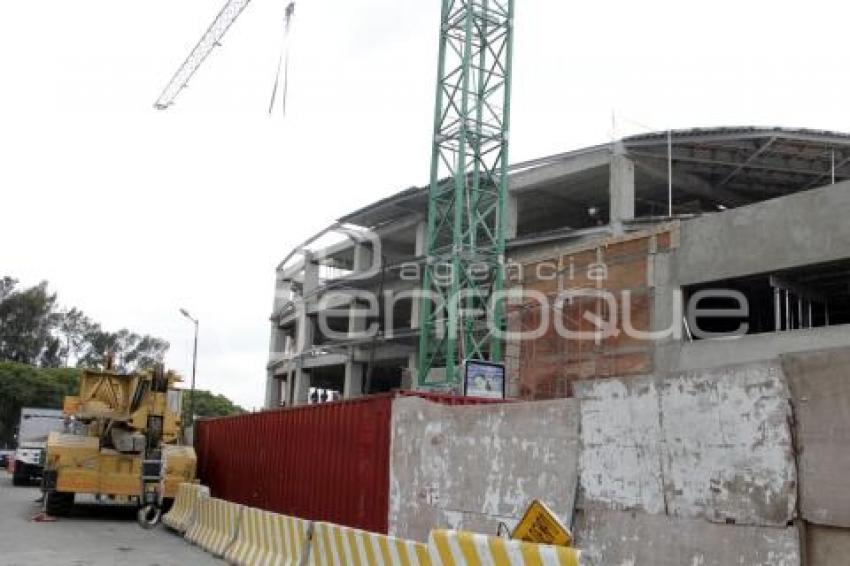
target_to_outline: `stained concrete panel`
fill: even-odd
[[[574,534],[575,546],[583,550],[582,561],[583,566],[632,566],[637,565],[670,566],[694,565],[701,566],[798,566],[800,562],[798,533],[796,527],[764,527],[718,524],[699,519],[688,519],[634,512],[613,511],[595,509],[578,513]]]
[[[800,505],[802,517],[811,522],[827,525],[850,527],[850,347],[805,353],[788,354],[782,357],[784,367],[788,376],[796,422],[800,484]]]
[[[467,529],[495,535],[500,521],[512,528],[521,517],[531,500],[537,498],[545,502],[567,523],[571,522],[577,485],[578,439],[578,407],[575,399],[476,406],[445,406],[414,397],[396,399],[393,404],[390,479],[389,533],[393,535],[424,542],[432,528],[443,527]]]
[[[685,517],[705,517],[718,523],[733,519],[736,523],[783,526],[793,517],[796,500],[796,472],[791,434],[789,396],[782,370],[778,363],[755,363],[674,374],[664,380],[661,389],[661,412],[664,448],[663,473],[668,514]]]
[[[648,513],[759,525],[785,525],[793,516],[796,500],[796,475],[791,438],[788,392],[778,363],[757,363],[675,374],[662,379],[645,377],[588,381],[576,384],[576,393],[581,402],[581,427],[580,482],[583,505],[617,510],[642,510]]]
[[[807,557],[806,566],[834,566],[848,563],[850,559],[850,529],[822,526],[808,523],[805,528],[806,534],[806,547],[805,552]]]
[[[579,458],[581,491],[585,501],[602,504],[614,509],[640,509],[652,513],[664,513],[663,480],[661,466],[662,453],[660,443],[662,436],[660,426],[658,393],[651,378],[631,378],[627,379],[606,379],[574,383],[576,395],[581,401],[581,452]]]

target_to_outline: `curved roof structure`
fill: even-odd
[[[514,164],[511,168],[510,191],[521,198],[524,211],[518,232],[527,234],[552,229],[566,216],[566,227],[586,227],[587,218],[579,218],[589,208],[604,208],[607,200],[610,156],[617,149],[635,163],[636,217],[652,217],[666,214],[668,183],[668,137],[672,151],[674,213],[691,214],[739,206],[831,183],[834,176],[836,182],[850,178],[850,134],[820,130],[767,127],[741,126],[690,129],[654,132],[626,137],[614,143],[601,144]],[[339,221],[370,227],[380,226],[414,212],[425,213],[427,201],[427,187],[412,187],[352,212]]]

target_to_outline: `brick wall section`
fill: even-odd
[[[617,238],[610,237],[572,247],[565,247],[561,255],[524,262],[521,269],[509,275],[508,288],[538,291],[546,295],[548,305],[544,307],[529,298],[510,301],[508,305],[508,329],[512,331],[541,329],[541,335],[532,339],[508,340],[506,347],[506,361],[509,379],[509,392],[526,399],[545,399],[572,396],[572,381],[581,379],[648,374],[653,371],[651,342],[630,336],[622,331],[626,316],[632,328],[645,331],[650,330],[653,295],[653,279],[652,258],[653,254],[670,253],[677,241],[669,226],[664,228],[640,232]],[[591,333],[596,329],[596,325],[582,316],[586,313],[599,315],[603,320],[615,321],[611,314],[612,304],[599,297],[581,297],[565,303],[560,311],[554,310],[559,293],[577,289],[610,291],[615,299],[617,335],[602,339],[567,337],[558,331],[554,317],[559,316],[567,330]],[[548,308],[548,322],[546,314],[541,312],[542,308]],[[630,296],[627,307],[624,292]]]

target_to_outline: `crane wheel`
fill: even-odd
[[[145,529],[150,529],[155,527],[159,522],[161,518],[161,508],[153,504],[148,504],[139,508],[137,515],[137,520],[140,526]]]
[[[74,493],[59,492],[53,491],[48,491],[45,495],[46,499],[45,508],[48,515],[60,517],[70,515],[74,501]]]

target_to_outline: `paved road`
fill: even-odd
[[[174,566],[224,564],[161,526],[148,531],[136,525],[134,509],[125,507],[113,507],[109,508],[83,503],[76,506],[72,517],[60,519],[52,523],[37,523],[29,520],[40,510],[40,505],[34,501],[40,494],[36,488],[12,487],[11,476],[0,470],[0,566],[91,566]]]

